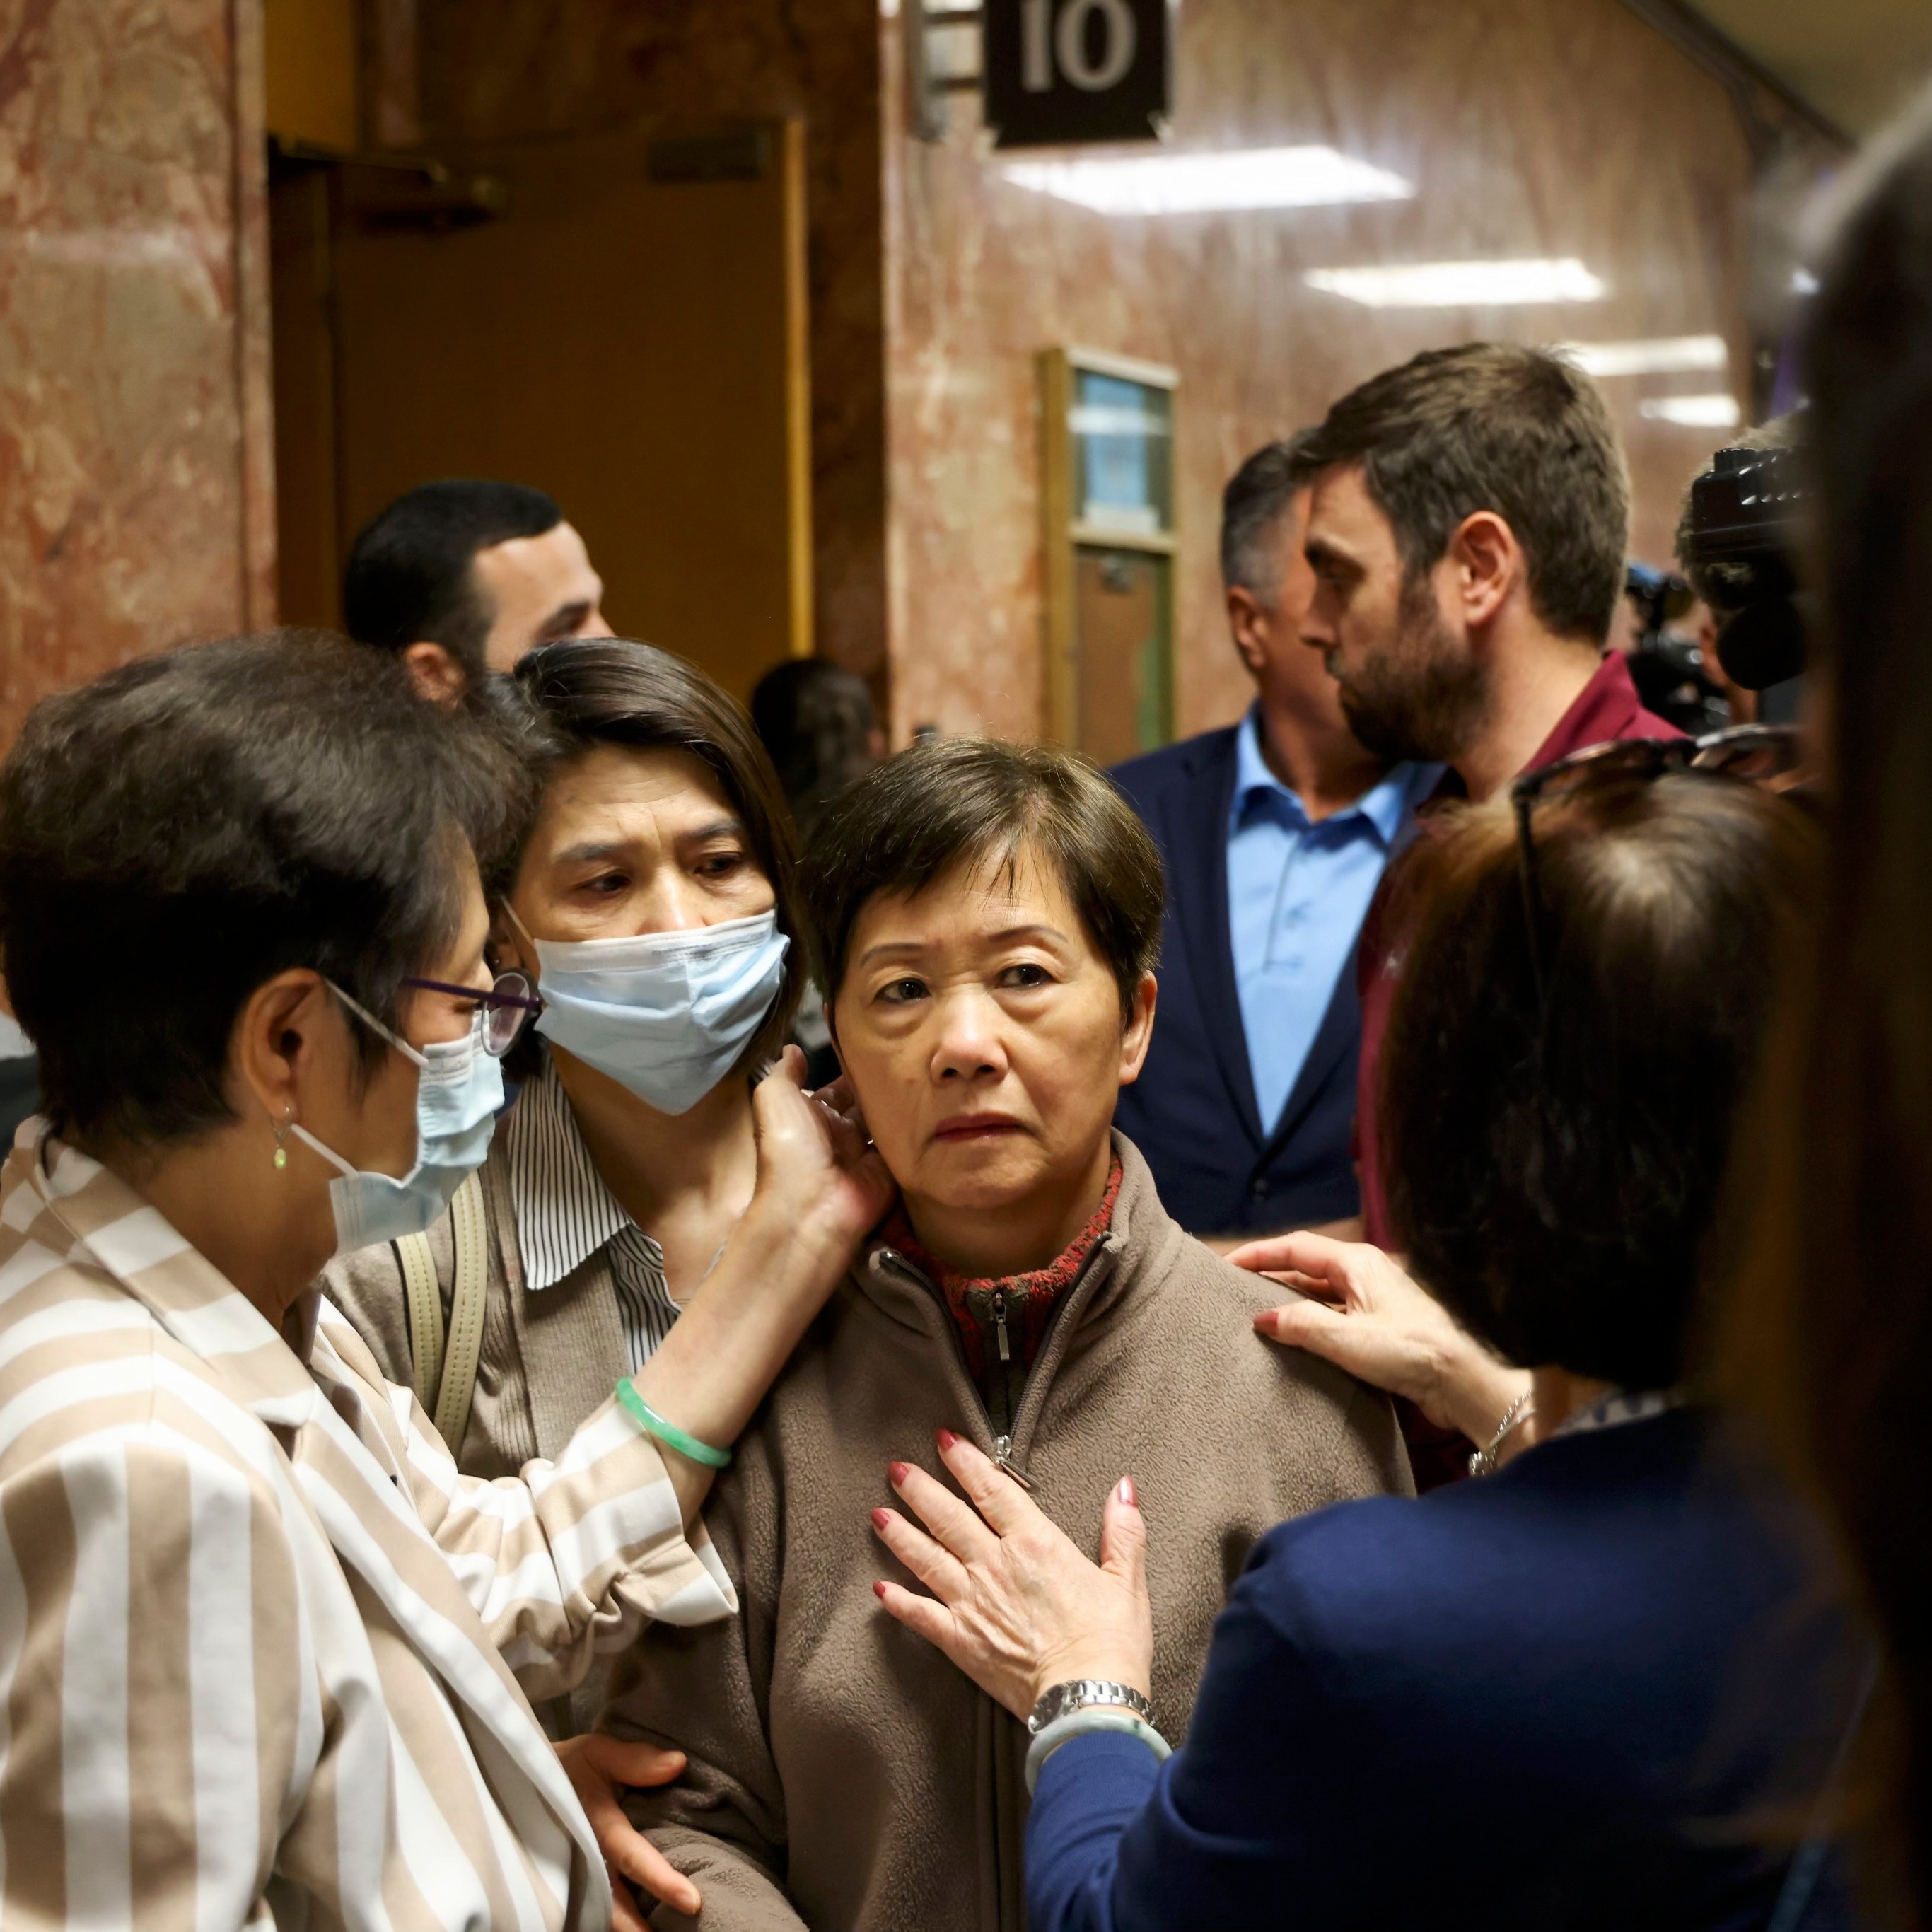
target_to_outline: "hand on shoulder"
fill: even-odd
[[[1228,1254],[1230,1263],[1294,1290],[1294,1298],[1256,1318],[1256,1328],[1264,1336],[1317,1354],[1371,1385],[1416,1402],[1431,1420],[1483,1442],[1528,1382],[1527,1372],[1504,1364],[1456,1323],[1445,1309],[1382,1250],[1366,1243],[1341,1241],[1316,1233],[1292,1233],[1247,1244]]]

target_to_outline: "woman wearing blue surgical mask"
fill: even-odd
[[[757,1168],[752,1082],[782,1048],[805,974],[788,818],[769,760],[734,700],[683,659],[635,642],[588,639],[533,652],[495,694],[496,710],[534,786],[534,804],[488,883],[496,910],[492,953],[503,981],[542,1002],[533,1026],[506,1064],[518,1088],[476,1185],[419,1244],[385,1239],[331,1269],[327,1285],[392,1378],[417,1384],[470,1474],[507,1474],[566,1438],[614,1378],[644,1366],[692,1300],[751,1198]],[[547,1715],[559,1731],[583,1730],[596,1712],[592,1690]],[[436,1306],[408,1294],[411,1268],[434,1281]]]
[[[417,1241],[483,1158],[503,1087],[498,1064],[532,997],[484,964],[490,918],[478,876],[526,779],[470,722],[421,705],[393,662],[337,640],[286,635],[217,644],[132,664],[36,707],[0,772],[0,935],[12,1005],[39,1052],[46,1114],[23,1125],[0,1178],[0,1846],[10,1917],[51,1928],[192,1920],[213,1929],[294,1923],[602,1931],[614,1921],[607,1858],[688,1913],[698,1893],[620,1824],[610,1780],[659,1782],[679,1772],[676,1755],[589,1739],[554,1752],[526,1699],[556,1697],[648,1620],[702,1623],[736,1610],[698,1514],[714,1472],[890,1195],[853,1124],[800,1094],[796,1052],[759,1089],[756,1185],[696,1308],[634,1378],[615,1377],[548,1459],[489,1482],[464,1476],[406,1380],[398,1386],[314,1286],[328,1258],[368,1239]]]

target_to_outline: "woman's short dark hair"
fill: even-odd
[[[250,994],[279,971],[313,968],[392,1024],[402,979],[433,970],[458,935],[465,844],[487,862],[521,781],[514,766],[468,721],[417,700],[399,660],[326,635],[286,632],[206,644],[136,662],[35,706],[0,772],[0,947],[10,1000],[38,1050],[46,1111],[62,1134],[154,1146],[232,1118],[225,1084],[233,1022]],[[387,1050],[367,1028],[352,1028],[366,1070]]]
[[[1736,782],[1684,775],[1588,788],[1535,808],[1538,932],[1547,976],[1547,1006],[1538,994],[1514,812],[1504,801],[1440,821],[1412,848],[1392,885],[1393,929],[1406,937],[1401,976],[1380,1066],[1383,1161],[1396,1234],[1416,1273],[1472,1331],[1520,1366],[1552,1365],[1628,1388],[1666,1388],[1682,1377],[1704,1242],[1714,1214],[1738,1108],[1792,929],[1808,898],[1819,835],[1802,806]]]
[[[747,1069],[774,1058],[785,1041],[808,970],[791,820],[772,764],[741,706],[715,682],[685,659],[644,643],[604,638],[558,642],[529,652],[496,687],[490,706],[508,731],[532,783],[528,816],[485,884],[494,896],[507,896],[515,882],[543,790],[558,772],[598,747],[687,752],[707,766],[742,820],[752,854],[774,890],[776,927],[790,940],[779,998],[740,1063]]]
[[[1024,848],[1048,863],[1062,883],[1120,989],[1124,1015],[1130,1012],[1138,985],[1157,958],[1165,896],[1160,854],[1133,808],[1110,781],[1084,760],[1057,748],[964,738],[913,746],[860,778],[819,820],[802,872],[827,1004],[837,998],[854,929],[866,905],[879,894],[914,896],[961,863],[1013,862]]]

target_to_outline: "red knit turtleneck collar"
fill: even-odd
[[[970,1297],[1005,1290],[1009,1330],[1021,1344],[1024,1365],[1030,1371],[1058,1299],[1072,1285],[1096,1244],[1107,1232],[1121,1185],[1123,1168],[1118,1157],[1112,1161],[1102,1200],[1078,1234],[1055,1259],[1042,1268],[1004,1277],[969,1277],[948,1267],[919,1244],[902,1202],[897,1203],[878,1232],[879,1238],[898,1250],[934,1285],[944,1297],[962,1341],[970,1372],[977,1378],[986,1370],[981,1328],[970,1311]]]

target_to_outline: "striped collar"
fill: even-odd
[[[546,1054],[542,1073],[526,1084],[503,1122],[507,1179],[526,1288],[538,1292],[562,1280],[635,1223],[614,1198],[596,1166],[553,1063]],[[663,1258],[656,1241],[639,1228],[636,1234],[661,1272]]]
[[[58,1264],[94,1267],[118,1283],[178,1343],[200,1360],[235,1399],[266,1424],[294,1428],[310,1419],[320,1395],[311,1370],[291,1342],[313,1352],[320,1296],[314,1291],[296,1305],[281,1333],[153,1206],[110,1170],[54,1136],[44,1118],[22,1123],[0,1179],[0,1226],[41,1252],[38,1260],[26,1250],[10,1258],[8,1287],[21,1286]]]

